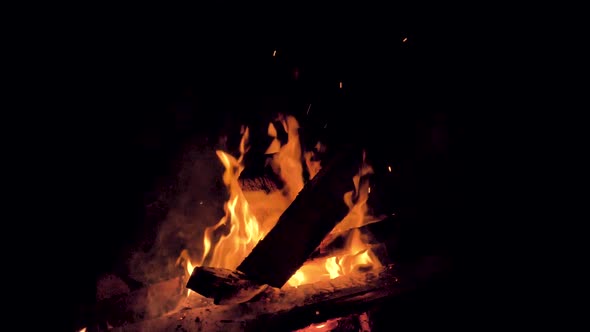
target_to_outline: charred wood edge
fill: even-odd
[[[213,299],[215,304],[235,304],[258,300],[270,286],[259,284],[252,280],[248,280],[246,275],[240,272],[222,268],[204,267],[195,267],[186,287],[205,297]],[[382,264],[389,264],[389,259],[387,256],[387,251],[384,244],[374,244],[369,247]],[[313,263],[315,259],[310,259],[305,263]],[[332,254],[339,254],[337,251]],[[316,258],[317,261],[322,258]]]
[[[236,303],[247,302],[270,286],[257,283],[248,279],[246,275],[240,272],[222,268],[206,267],[196,267],[193,271],[187,283],[186,287],[194,291],[203,296],[213,299],[215,304]]]
[[[449,271],[449,261],[443,257],[425,257],[411,265],[388,265],[378,274],[369,273],[346,276],[326,282],[320,282],[294,288],[288,287],[256,302],[231,305],[200,307],[188,307],[161,317],[116,328],[111,331],[170,331],[174,330],[193,331],[290,331],[335,318],[364,312],[386,301],[404,300],[398,295],[407,294],[442,280]]]
[[[373,233],[373,229],[375,229],[375,224],[382,222],[385,223],[394,221],[392,217],[385,217],[383,218],[373,219],[361,227],[351,228],[335,233],[328,234],[321,243],[308,258],[308,260],[324,257],[335,253],[344,248],[347,239],[353,231],[358,230],[365,236],[368,236],[368,244],[376,244],[377,242]]]
[[[254,248],[237,269],[247,275],[248,279],[264,284],[279,288],[283,286],[287,281],[303,264],[334,227],[348,212],[348,208],[344,203],[342,198],[345,193],[353,189],[352,177],[359,171],[362,154],[360,149],[348,149],[333,158],[311,181],[307,183],[287,209],[282,214],[276,224],[271,230]]]
[[[239,181],[240,188],[244,191],[263,191],[267,194],[281,189],[283,185],[275,176],[265,175],[265,176],[253,178],[240,178]]]
[[[251,155],[251,154],[244,159],[245,164],[244,169],[240,175],[238,182],[243,191],[263,191],[267,193],[282,189],[284,185],[283,181],[273,170],[268,161],[272,158],[272,155],[260,154]]]
[[[222,304],[241,303],[249,301],[264,291],[267,286],[248,279],[248,277],[242,272],[222,268],[204,267],[196,267],[193,271],[187,283],[186,287],[205,297],[213,299],[215,304]],[[354,230],[358,230],[371,237],[369,225],[358,228],[354,228],[334,234],[328,239],[328,243],[325,247],[319,248],[309,257],[306,263],[313,263],[314,260],[318,260],[328,256],[343,254],[345,250],[346,239]],[[382,264],[386,264],[390,261],[387,255],[387,251],[384,244],[369,242],[369,247],[377,257]]]
[[[107,330],[109,326],[115,327],[130,323],[141,321],[159,316],[174,309],[186,291],[184,286],[185,278],[181,277],[177,277],[171,279],[153,284],[133,291],[129,293],[123,294],[108,298],[98,302],[86,312],[84,316],[78,324],[80,329],[86,327],[88,331],[100,331]],[[153,305],[152,301],[157,301],[157,305]]]
[[[333,292],[320,294],[316,297],[312,296],[304,305],[291,308],[272,313],[265,313],[245,322],[242,326],[244,331],[289,331],[305,327],[311,324],[323,322],[327,320],[352,314],[365,312],[401,294],[408,293],[435,281],[448,271],[447,262],[439,257],[428,257],[422,263],[415,266],[403,267],[388,265],[383,272],[374,279],[367,279],[366,284],[350,289],[338,289]]]

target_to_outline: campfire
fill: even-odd
[[[367,331],[371,329],[370,308],[380,302],[412,290],[438,270],[431,258],[425,269],[423,261],[411,266],[398,267],[394,257],[389,257],[385,244],[377,241],[371,229],[375,224],[395,222],[395,215],[374,215],[368,203],[371,192],[371,177],[374,172],[362,147],[352,146],[335,150],[320,141],[308,152],[301,145],[299,122],[294,116],[280,115],[268,125],[267,133],[271,142],[263,156],[252,162],[247,157],[250,150],[250,128],[242,127],[238,156],[221,150],[215,151],[224,168],[223,179],[229,197],[224,205],[224,215],[216,224],[206,228],[201,239],[202,252],[192,252],[188,247],[181,251],[176,262],[179,272],[177,277],[100,301],[94,309],[94,314],[82,331],[265,331]],[[243,171],[255,163],[264,170],[255,176],[245,176]]]

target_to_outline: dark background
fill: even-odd
[[[120,269],[122,252],[142,240],[145,229],[156,226],[146,222],[146,206],[159,186],[175,176],[175,164],[189,142],[206,138],[214,140],[243,124],[278,110],[297,114],[309,136],[322,136],[334,142],[354,141],[367,147],[380,169],[390,164],[399,172],[383,182],[397,189],[389,191],[393,202],[390,207],[410,212],[415,223],[409,225],[407,251],[415,254],[442,251],[455,255],[462,237],[457,230],[462,220],[464,159],[468,158],[464,134],[471,117],[465,111],[477,106],[468,95],[475,89],[466,81],[479,70],[477,62],[467,67],[462,62],[474,51],[464,46],[475,36],[453,23],[453,9],[400,5],[385,8],[356,8],[309,11],[296,8],[244,12],[239,9],[198,9],[167,13],[155,9],[122,11],[86,9],[76,16],[55,20],[48,30],[39,29],[40,50],[48,55],[40,60],[43,76],[39,89],[51,115],[47,144],[53,147],[46,162],[54,177],[46,190],[62,192],[50,206],[58,218],[50,227],[59,265],[58,276],[66,324],[73,322],[80,305],[94,302],[96,279],[102,273]],[[446,289],[406,310],[407,324],[430,324],[419,316],[445,317],[450,326],[456,326],[457,313],[445,305],[451,290]],[[310,103],[312,116],[303,116]]]

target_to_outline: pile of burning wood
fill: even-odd
[[[219,150],[218,155],[225,167],[224,181],[230,193],[225,217],[205,232],[204,251],[199,259],[193,259],[186,253],[179,258],[179,264],[183,269],[178,277],[100,301],[84,324],[86,331],[289,331],[311,328],[315,331],[370,330],[369,318],[366,313],[372,308],[434,280],[446,270],[446,261],[438,257],[426,257],[410,264],[398,264],[388,256],[386,244],[376,241],[372,233],[377,224],[397,222],[396,216],[371,217],[367,215],[366,202],[371,189],[366,178],[373,170],[366,164],[363,150],[353,146],[337,151],[317,162],[321,146],[303,157],[297,134],[298,123],[291,117],[283,117],[268,126],[269,136],[276,138],[267,151],[270,162],[266,164],[270,175],[248,179],[239,175],[244,168],[243,157],[247,150],[248,129],[244,130],[239,160]],[[256,212],[255,195],[273,191],[287,200],[278,218],[269,221]],[[304,167],[310,175],[307,182],[291,174],[301,174]],[[285,139],[280,141],[277,128],[282,129]],[[277,175],[284,181],[278,184],[271,174]],[[225,229],[223,235],[216,235],[220,229]]]

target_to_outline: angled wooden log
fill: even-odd
[[[249,280],[279,288],[283,286],[287,281],[307,259],[339,221],[340,222],[349,211],[343,199],[345,193],[354,189],[352,177],[359,172],[362,161],[362,149],[351,147],[335,155],[328,163],[311,181],[307,183],[287,209],[283,213],[277,223],[265,237],[255,246],[253,250],[236,269],[245,274]]]
[[[380,243],[373,235],[376,223],[391,223],[397,221],[391,216],[388,217],[376,218],[368,222],[364,226],[347,229],[339,232],[331,232],[323,239],[321,243],[312,253],[308,258],[308,260],[327,256],[337,254],[340,250],[345,249],[346,243],[351,234],[356,231],[360,232],[365,239],[365,243],[372,245]]]

